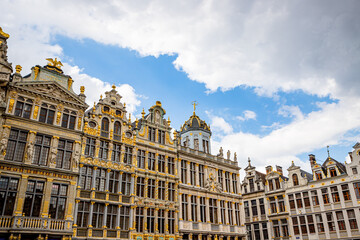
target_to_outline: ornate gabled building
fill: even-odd
[[[195,114],[195,104],[194,106],[194,113],[182,126],[177,139],[178,144],[177,149],[180,178],[179,191],[180,199],[180,209],[181,215],[179,219],[179,231],[183,239],[208,240],[234,240],[242,239],[245,235],[244,223],[241,217],[241,206],[242,202],[239,185],[239,169],[235,152],[234,160],[230,160],[230,152],[227,153],[227,157],[224,158],[222,148],[217,156],[211,155],[210,150],[210,142],[211,132],[209,126]]]
[[[20,73],[21,67],[16,65],[16,73],[12,74],[11,65],[7,63],[6,50],[6,40],[9,36],[0,30],[0,41],[1,57],[0,64],[2,108],[1,112],[0,169],[0,232],[1,238],[18,239],[69,239],[72,235],[73,218],[76,188],[78,177],[84,111],[88,108],[83,92],[77,96],[72,89],[72,80],[70,76],[64,74],[61,69],[61,63],[56,60],[49,59],[49,64],[43,67],[39,66],[33,67],[30,75],[22,77]]]

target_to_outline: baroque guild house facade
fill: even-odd
[[[10,36],[0,28],[0,239],[18,240],[23,239],[83,239],[190,240],[349,239],[360,239],[359,229],[360,219],[360,143],[355,144],[353,151],[349,153],[350,162],[342,164],[329,156],[322,164],[318,163],[314,155],[308,155],[312,173],[306,172],[292,162],[285,177],[281,166],[267,166],[264,174],[256,170],[249,158],[242,181],[239,174],[240,169],[236,153],[224,152],[221,147],[217,155],[211,154],[211,130],[209,125],[196,114],[196,102],[192,114],[177,131],[172,129],[170,120],[162,103],[158,101],[141,113],[141,118],[132,119],[114,85],[110,91],[99,93],[99,100],[91,106],[86,104],[85,88],[81,87],[78,94],[72,88],[74,80],[61,69],[62,63],[56,59],[49,58],[46,66],[35,65],[27,76],[21,76],[22,67],[18,65],[13,68],[7,57],[7,42]]]

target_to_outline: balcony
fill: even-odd
[[[72,226],[73,222],[69,220],[61,220],[46,218],[27,217],[23,216],[0,216],[0,230],[10,230],[15,229],[18,231],[25,231],[29,230],[33,231],[35,230],[41,232],[41,231],[48,232],[55,232],[62,233],[66,232],[71,233],[72,231]]]

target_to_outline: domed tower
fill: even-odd
[[[181,145],[185,147],[189,147],[189,148],[207,153],[211,153],[210,141],[211,133],[210,126],[203,120],[201,120],[195,113],[196,105],[194,102],[194,110],[193,114],[182,126],[180,130],[180,133]]]

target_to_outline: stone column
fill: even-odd
[[[148,169],[148,159],[149,151],[146,151],[145,154],[145,164],[144,162],[145,166],[145,169]]]
[[[229,175],[230,180],[229,178],[230,186],[230,193],[234,193],[233,184],[232,183],[233,177],[233,173],[230,172]]]
[[[144,232],[148,232],[147,223],[147,213],[148,207],[144,207]]]
[[[69,220],[73,220],[75,225],[76,222],[74,220],[74,216],[78,215],[77,214],[77,211],[74,211],[73,207],[74,201],[75,203],[76,193],[76,181],[71,181],[69,186],[68,193],[69,191],[68,198],[66,204],[67,214],[66,219]],[[51,191],[50,194],[51,196]]]
[[[158,161],[159,153],[155,153],[155,171],[158,172]]]
[[[111,169],[107,169],[106,174],[105,190],[107,192],[109,192],[109,185],[110,175]]]
[[[96,202],[92,201],[91,201],[89,214],[88,225],[89,228],[94,227],[90,224],[92,224],[93,208],[94,204]]]
[[[200,208],[200,196],[196,196],[196,202],[197,206],[196,209],[198,218],[198,222],[201,222],[201,218],[200,215],[201,217],[200,211],[201,213]]]
[[[158,214],[159,208],[155,208],[154,211],[154,216],[155,222],[154,220],[155,229],[154,229],[156,234],[160,233],[159,232],[158,227]]]
[[[218,223],[222,223],[221,214],[220,200],[221,201],[220,199],[217,199],[216,203],[217,205],[217,209]]]
[[[44,218],[49,216],[49,205],[51,197],[51,194],[53,182],[54,179],[50,178],[48,178],[46,184],[45,182],[44,197],[43,203],[44,202],[43,206],[41,210],[42,213],[41,216],[44,217]]]
[[[236,185],[237,189],[237,193],[240,194],[241,194],[240,179],[240,174],[236,174],[237,180],[236,178],[237,182],[237,187]]]
[[[229,219],[228,208],[228,201],[226,201],[224,202],[225,210],[225,222],[222,224],[229,224],[230,223]]]
[[[120,204],[119,203],[118,208],[116,220],[116,228],[119,229],[120,229],[120,212],[122,205]]]
[[[150,178],[146,177],[145,180],[144,193],[144,197],[147,198],[148,196],[148,179]]]
[[[136,176],[133,172],[131,175],[131,179],[130,192],[130,196],[134,196],[135,194],[135,185],[136,187],[135,180],[135,176]]]
[[[164,231],[167,236],[169,233],[169,225],[168,221],[169,209],[167,209],[169,208],[165,209],[165,231]]]
[[[52,138],[50,152],[50,159],[48,164],[50,168],[55,168],[56,166],[57,150],[59,141],[59,137],[57,136],[53,136]]]
[[[107,225],[106,219],[107,221],[106,217],[107,213],[107,210],[109,203],[105,203],[104,213],[103,218],[103,228],[106,228],[106,223]]]
[[[78,200],[75,200],[74,215],[74,225],[78,224],[77,223],[77,217],[78,207],[80,200],[76,199]]]
[[[231,205],[233,206],[231,206],[233,210],[232,212],[233,224],[233,225],[237,224],[235,223],[236,221],[235,210],[234,209],[235,205],[234,207],[235,202],[232,202]]]
[[[25,193],[27,188],[28,182],[28,178],[29,176],[25,174],[23,174],[22,176],[21,174],[21,179],[19,183],[19,186],[16,201],[15,206],[16,206],[14,214],[16,216],[22,216],[23,206],[25,197]]]
[[[133,219],[135,219],[134,216],[136,212],[136,207],[138,206],[131,206],[130,210],[129,223],[129,229],[131,230],[135,230],[136,221]]]
[[[179,206],[179,210],[182,214],[183,212],[182,205],[182,194],[184,193],[179,193],[179,202],[180,202]],[[179,219],[180,221],[183,220],[184,220],[183,217],[183,213],[182,215]]]
[[[113,145],[113,143],[111,142],[109,143],[108,156],[108,161],[111,161],[112,159]]]

